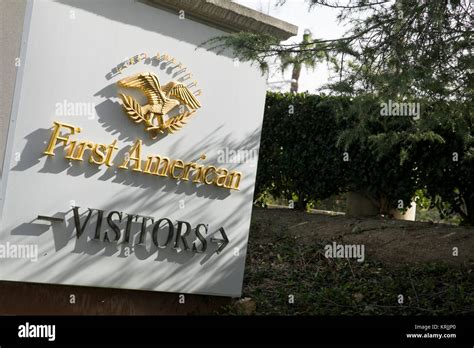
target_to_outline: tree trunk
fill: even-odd
[[[299,92],[298,91],[298,83],[301,71],[301,64],[295,64],[293,67],[292,76],[292,80],[291,85],[290,92],[295,93]]]

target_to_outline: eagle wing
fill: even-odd
[[[157,76],[152,73],[142,73],[135,75],[131,76],[118,81],[118,85],[124,87],[134,88],[138,88],[142,90],[148,99],[148,103],[152,105],[157,104],[163,104],[164,101],[161,92],[161,87]]]
[[[180,83],[175,84],[168,84],[164,86],[162,90],[166,93],[168,97],[174,97],[187,105],[188,105],[194,109],[197,109],[201,107],[201,104],[187,87]]]

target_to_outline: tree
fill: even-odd
[[[294,93],[298,93],[298,85],[302,67],[314,70],[317,64],[325,58],[329,58],[326,50],[322,49],[320,50],[310,51],[302,50],[298,52],[290,52],[282,51],[279,56],[281,63],[281,69],[283,74],[289,67],[292,67],[292,76],[290,92]],[[310,47],[316,50],[316,45],[309,30],[305,30],[300,46],[301,48]]]
[[[239,33],[218,37],[208,42],[214,49],[230,47],[241,60],[251,60],[259,62],[263,70],[268,67],[267,58],[292,55],[302,57],[305,61],[318,60],[323,52],[339,57],[346,56],[337,67],[343,78],[335,85],[331,85],[332,90],[352,94],[371,92],[390,95],[402,95],[406,94],[434,98],[444,98],[448,95],[465,98],[469,97],[466,93],[472,93],[472,64],[471,26],[473,7],[469,0],[432,1],[420,0],[376,1],[360,0],[340,1],[310,0],[310,9],[319,6],[326,6],[340,9],[339,20],[348,24],[351,28],[343,38],[325,40],[308,38],[301,43],[289,44],[279,44],[277,39],[267,35],[244,33]]]
[[[277,40],[269,36],[244,33],[225,36],[212,40],[214,47],[231,47],[241,60],[249,59],[258,62],[263,69],[267,68],[266,62],[270,57],[298,56],[316,60],[323,51],[338,61],[335,67],[339,78],[326,86],[330,93],[385,101],[420,103],[423,111],[420,120],[396,118],[392,119],[381,119],[375,114],[363,109],[355,109],[353,128],[345,133],[339,144],[346,148],[348,139],[352,139],[353,151],[365,152],[365,158],[374,161],[389,157],[396,152],[405,165],[410,164],[417,171],[413,181],[427,191],[434,202],[439,196],[468,222],[474,223],[474,195],[473,182],[465,176],[472,177],[474,150],[473,135],[474,117],[469,106],[473,98],[472,22],[473,6],[469,0],[401,0],[395,1],[369,0],[310,0],[310,10],[321,5],[339,9],[339,20],[349,25],[350,29],[344,37],[336,39],[312,39],[296,44],[279,44]],[[458,153],[458,161],[452,161],[453,153]],[[441,155],[443,160],[433,161],[433,157]],[[425,155],[419,158],[420,151]]]
[[[327,198],[336,193],[344,186],[343,177],[337,175],[344,169],[339,157],[336,142],[339,131],[337,116],[335,109],[342,103],[344,98],[313,95],[306,93],[279,93],[267,92],[264,122],[262,131],[256,188],[257,195],[268,192],[276,197],[280,197],[295,201],[295,209],[305,210],[310,202]],[[319,134],[324,134],[324,136],[315,136]]]

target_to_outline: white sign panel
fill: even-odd
[[[4,280],[234,296],[240,296],[244,271],[265,96],[265,80],[256,67],[235,61],[231,55],[221,55],[197,46],[225,32],[136,1],[33,1],[28,4],[23,44],[2,179],[0,246],[0,279]]]

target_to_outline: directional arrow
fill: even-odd
[[[39,220],[44,220],[52,222],[60,222],[64,221],[64,218],[58,217],[49,216],[43,215],[38,215],[37,218]]]
[[[224,239],[221,239],[211,238],[211,242],[218,244],[218,249],[217,247],[216,253],[218,254],[229,244],[229,240],[227,236],[223,227],[222,227],[216,232],[220,232],[223,238]]]

